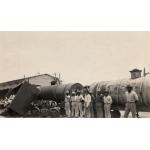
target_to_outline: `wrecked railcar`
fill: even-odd
[[[25,81],[23,83],[13,89],[9,90],[6,94],[8,96],[4,98],[4,100],[2,100],[0,106],[1,104],[1,115],[3,115],[9,117],[37,117],[41,116],[44,117],[47,115],[45,114],[47,113],[43,112],[47,110],[48,113],[48,111],[51,113],[47,114],[48,115],[50,115],[54,117],[54,113],[56,117],[57,115],[58,117],[59,111],[58,106],[56,109],[56,103],[55,106],[55,110],[54,107],[52,108],[53,105],[51,104],[49,108],[51,108],[48,110],[48,106],[44,105],[44,100],[42,99],[38,100],[39,90],[36,85],[33,85]],[[10,94],[11,95],[14,94],[15,96],[13,100],[9,103],[9,96]],[[40,109],[40,107],[39,107],[42,101],[43,103]],[[45,101],[51,102],[50,100],[47,100]]]
[[[15,94],[15,97],[11,103],[7,106],[6,111],[4,111],[3,115],[12,116],[31,117],[59,117],[62,115],[64,115],[63,104],[66,90],[73,91],[78,90],[78,89],[82,90],[83,86],[82,85],[78,83],[72,84],[59,85],[47,86],[46,87],[44,86],[38,87],[29,83],[26,81],[24,81],[24,82],[13,89],[9,90],[6,94],[8,98],[11,94]]]

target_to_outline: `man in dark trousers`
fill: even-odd
[[[89,92],[91,96],[91,104],[90,108],[91,114],[91,118],[97,117],[95,115],[95,110],[96,112],[95,107],[95,97],[93,93],[93,91],[89,91]]]
[[[104,116],[104,106],[103,99],[103,95],[101,91],[97,91],[95,103],[96,113],[96,117],[99,118],[103,118]]]

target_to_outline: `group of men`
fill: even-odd
[[[66,91],[65,96],[65,107],[66,117],[85,117],[89,118],[94,117],[101,118],[105,117],[106,118],[111,118],[111,106],[113,102],[112,98],[108,90],[101,91],[97,91],[96,96],[94,96],[94,94],[88,90],[82,91],[78,90],[76,91],[77,92],[73,91],[71,93],[68,91]],[[138,97],[136,93],[133,89],[131,85],[129,85],[125,88],[127,89],[125,93],[126,98],[126,102],[125,109],[124,118],[127,118],[129,114],[130,110],[132,113],[132,117],[135,118],[137,114],[136,107],[136,102],[138,101]]]
[[[95,117],[95,115],[98,117],[103,117],[103,113],[101,108],[104,102],[104,106],[105,116],[106,118],[111,117],[110,113],[109,109],[110,110],[112,102],[112,100],[111,96],[110,96],[108,91],[105,91],[104,95],[102,97],[102,94],[98,93],[98,95],[95,100],[95,98],[92,92],[90,92],[87,90],[86,90],[83,92],[82,92],[79,90],[75,91],[77,92],[74,91],[70,93],[69,91],[66,91],[65,100],[65,105],[66,117],[85,117],[89,118],[91,117]],[[97,113],[98,114],[95,114],[95,108]]]
[[[85,92],[84,95],[82,94],[80,90],[76,91],[77,92],[73,91],[72,90],[71,95],[69,91],[66,91],[65,100],[65,106],[66,116],[69,117],[91,117],[90,109],[91,97],[88,91]]]

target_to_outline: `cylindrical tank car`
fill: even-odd
[[[39,98],[42,99],[49,99],[53,100],[57,102],[60,102],[64,100],[65,96],[65,93],[68,89],[70,92],[74,91],[79,90],[77,89],[82,90],[83,88],[83,86],[79,83],[71,83],[69,84],[56,85],[50,86],[45,86],[39,87]]]
[[[135,79],[127,79],[112,81],[105,81],[94,83],[90,86],[90,89],[94,94],[96,96],[97,91],[109,90],[111,97],[112,95],[113,103],[112,108],[123,110],[125,106],[126,101],[125,94],[127,84],[132,86],[134,91],[138,94],[139,100],[138,104],[137,102],[137,107],[138,111],[142,111],[149,112],[150,110],[150,77],[148,74],[147,76]]]

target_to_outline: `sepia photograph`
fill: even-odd
[[[0,117],[5,118],[88,118],[150,118],[150,62],[149,58],[150,36],[150,32],[124,31],[125,32],[115,31],[63,31],[7,31],[0,31],[0,48],[1,52],[0,59],[1,66],[0,67]]]
[[[107,150],[114,150],[142,149],[146,150],[149,146],[150,124],[149,120],[150,116],[150,12],[150,1],[146,0],[128,0],[124,1],[116,0],[38,0],[6,0],[0,2],[0,141],[2,150],[50,150],[48,149],[57,150],[98,150],[102,149]]]

